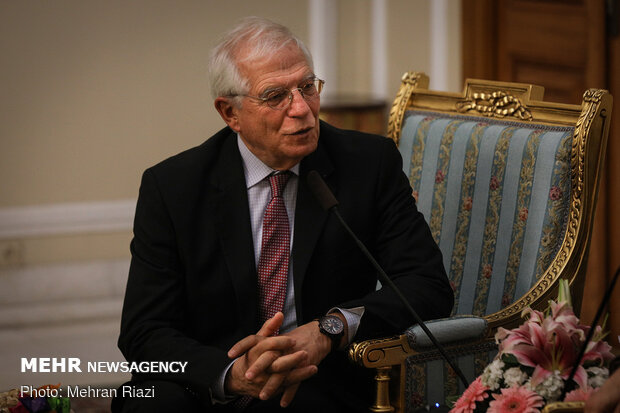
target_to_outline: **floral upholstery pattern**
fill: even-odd
[[[420,111],[409,111],[405,114],[399,145],[405,172],[409,178],[418,207],[429,223],[433,236],[443,253],[444,265],[455,293],[454,315],[460,314],[487,315],[498,311],[526,293],[536,282],[554,258],[563,240],[568,216],[571,185],[570,173],[571,151],[574,128],[512,122],[508,120]],[[447,396],[462,393],[456,375],[440,360],[427,361],[407,360],[406,407],[411,412],[418,406],[437,401],[443,402]],[[477,377],[493,355],[485,350],[457,358],[459,366],[468,378]]]

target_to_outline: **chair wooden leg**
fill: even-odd
[[[388,366],[384,367],[377,368],[377,375],[375,376],[376,390],[376,395],[375,404],[369,409],[373,412],[380,413],[394,413],[394,408],[390,405],[389,386],[390,378],[389,374],[392,367]]]

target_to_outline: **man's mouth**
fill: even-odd
[[[289,135],[301,135],[306,133],[312,130],[314,128],[312,127],[307,127],[294,132]]]

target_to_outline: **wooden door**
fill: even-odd
[[[545,86],[545,100],[579,104],[584,90],[591,87],[606,88],[606,62],[605,9],[603,0],[584,1],[572,0],[463,0],[463,47],[464,77],[475,77],[537,84]]]
[[[618,0],[462,0],[463,78],[480,78],[537,84],[545,87],[545,100],[576,104],[580,103],[583,92],[589,88],[606,88],[617,98],[612,113],[611,131],[608,142],[606,164],[601,184],[589,260],[581,317],[583,324],[591,322],[613,272],[620,264],[620,165],[620,39],[618,35]],[[609,342],[620,353],[620,285],[618,285],[611,300],[609,326],[611,331]]]

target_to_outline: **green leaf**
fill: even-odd
[[[557,302],[567,302],[572,308],[572,301],[570,292],[570,288],[568,280],[564,279],[560,279],[559,282],[559,286],[558,297]]]

